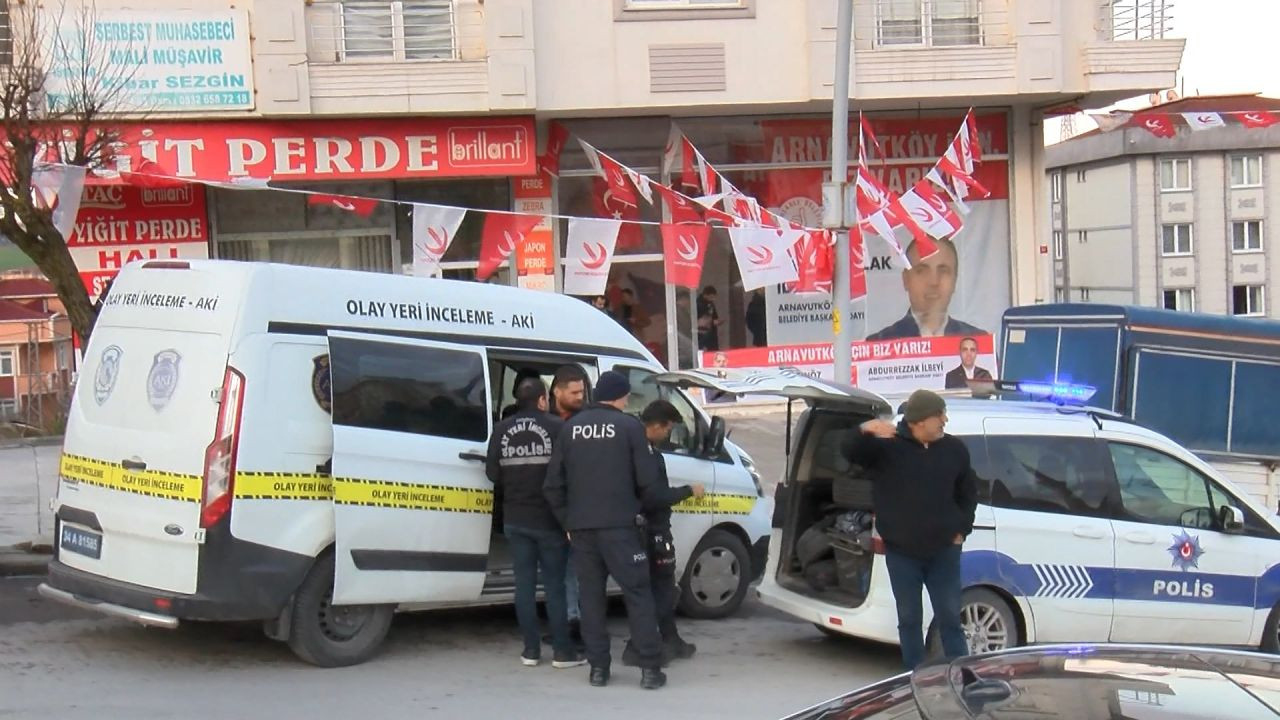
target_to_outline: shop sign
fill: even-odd
[[[61,17],[50,16],[48,21],[59,27],[59,43],[48,42],[44,56],[51,59],[45,98],[49,109],[60,109],[76,101],[84,70],[97,74],[106,85],[122,85],[124,109],[148,112],[201,112],[215,110],[246,110],[255,107],[248,10],[228,8],[213,10],[97,10],[89,22],[63,22]],[[64,12],[61,4],[55,4],[55,14]]]
[[[553,179],[544,168],[539,168],[538,175],[526,178],[517,178],[512,181],[516,212],[542,216],[542,221],[526,234],[515,250],[515,257],[518,287],[555,292],[555,281],[554,238],[550,215],[553,207],[552,191]]]

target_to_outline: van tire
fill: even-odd
[[[395,609],[394,605],[333,606],[331,602],[335,571],[333,554],[327,554],[316,561],[294,596],[291,614],[288,644],[297,656],[308,663],[322,667],[342,667],[362,663],[375,655],[387,635]]]
[[[1280,654],[1280,602],[1273,609],[1269,615],[1264,627],[1264,632],[1261,644],[1261,650],[1268,653],[1276,654]]]
[[[717,528],[707,532],[690,556],[682,581],[678,609],[686,616],[698,619],[718,619],[733,614],[742,604],[753,576],[749,552],[742,541],[731,532]],[[730,579],[736,580],[736,585],[731,589],[724,583]]]
[[[1023,645],[1022,632],[1016,614],[1007,601],[997,593],[987,588],[976,587],[965,590],[962,595],[961,603],[962,623],[972,616],[988,622],[990,626],[1004,632],[1005,643],[1002,649],[1009,649]],[[944,655],[939,632],[935,622],[930,625],[926,639],[925,653],[927,658],[940,658]],[[974,653],[973,638],[969,637],[970,653]],[[986,652],[991,651],[980,647],[977,652]],[[971,634],[966,632],[967,637]]]

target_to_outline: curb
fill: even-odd
[[[64,440],[64,436],[58,435],[59,436],[36,437],[17,439],[8,439],[0,440],[0,449],[11,449],[27,447],[38,447],[56,445],[61,445]]]
[[[44,545],[31,546],[28,542],[19,545],[0,547],[0,577],[6,577],[44,575],[47,570],[47,565],[52,560],[51,548]]]

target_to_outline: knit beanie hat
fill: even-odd
[[[600,375],[592,394],[595,401],[602,402],[610,402],[615,401],[629,394],[631,390],[630,384],[626,376],[616,371],[606,371]]]
[[[922,388],[913,392],[908,399],[903,412],[905,422],[913,423],[946,413],[946,405],[944,399],[936,393]]]

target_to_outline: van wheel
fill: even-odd
[[[749,553],[741,540],[730,532],[713,528],[703,538],[693,552],[684,574],[678,607],[685,616],[701,619],[716,619],[726,617],[737,610],[745,597],[752,576]]]
[[[1275,654],[1280,654],[1280,603],[1270,613],[1264,627],[1264,632],[1261,644],[1262,651]]]
[[[393,605],[334,605],[331,600],[334,581],[334,557],[330,554],[319,559],[307,575],[294,597],[288,643],[293,651],[304,661],[322,667],[339,667],[359,664],[372,657],[377,651],[388,632],[395,609]]]
[[[990,590],[983,588],[970,588],[962,593],[961,608],[961,622],[970,654],[986,653],[1016,647],[1022,644],[1021,635],[1014,611],[1004,599]],[[935,658],[944,656],[939,632],[935,621],[929,629],[926,645],[926,657]]]

